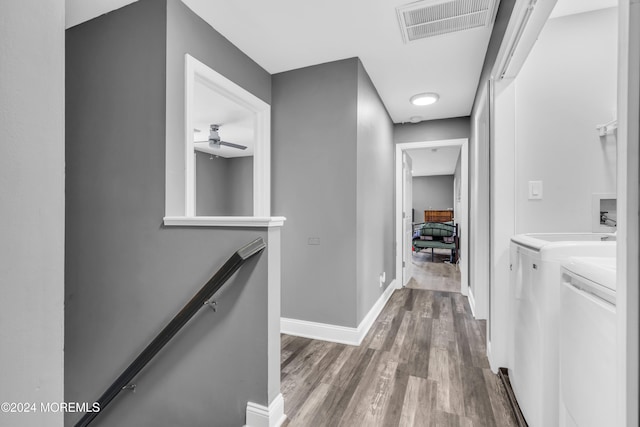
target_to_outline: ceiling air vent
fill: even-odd
[[[491,25],[495,16],[497,0],[425,0],[412,3],[396,8],[402,34],[405,43],[424,38],[480,27],[487,27]]]

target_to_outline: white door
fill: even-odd
[[[403,151],[403,215],[403,269],[402,267],[403,286],[406,286],[411,277],[412,245],[413,226],[412,211],[412,159],[407,153]]]

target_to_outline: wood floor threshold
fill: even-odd
[[[511,385],[507,368],[499,367],[498,375],[506,391],[509,402],[515,419],[518,424],[518,427],[529,427],[523,415],[516,398]]]

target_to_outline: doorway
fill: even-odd
[[[396,264],[397,280],[404,288],[411,278],[412,236],[412,226],[414,221],[410,206],[412,195],[410,180],[411,174],[411,162],[407,160],[407,150],[420,149],[436,149],[446,147],[460,147],[461,172],[460,177],[460,200],[454,200],[455,214],[455,221],[458,225],[458,234],[460,239],[458,259],[460,271],[461,285],[460,291],[464,296],[468,295],[469,282],[468,275],[469,251],[469,243],[468,232],[469,228],[468,213],[469,159],[468,146],[468,139],[458,139],[404,143],[396,144],[395,164],[396,186]],[[420,219],[416,216],[415,220]]]

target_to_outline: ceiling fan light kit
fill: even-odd
[[[210,124],[210,132],[209,136],[208,141],[195,141],[196,143],[203,142],[208,142],[210,148],[219,149],[222,145],[242,150],[246,150],[247,146],[242,145],[228,142],[221,140],[218,131],[221,125],[214,124]],[[199,132],[199,130],[195,129],[196,132]]]

